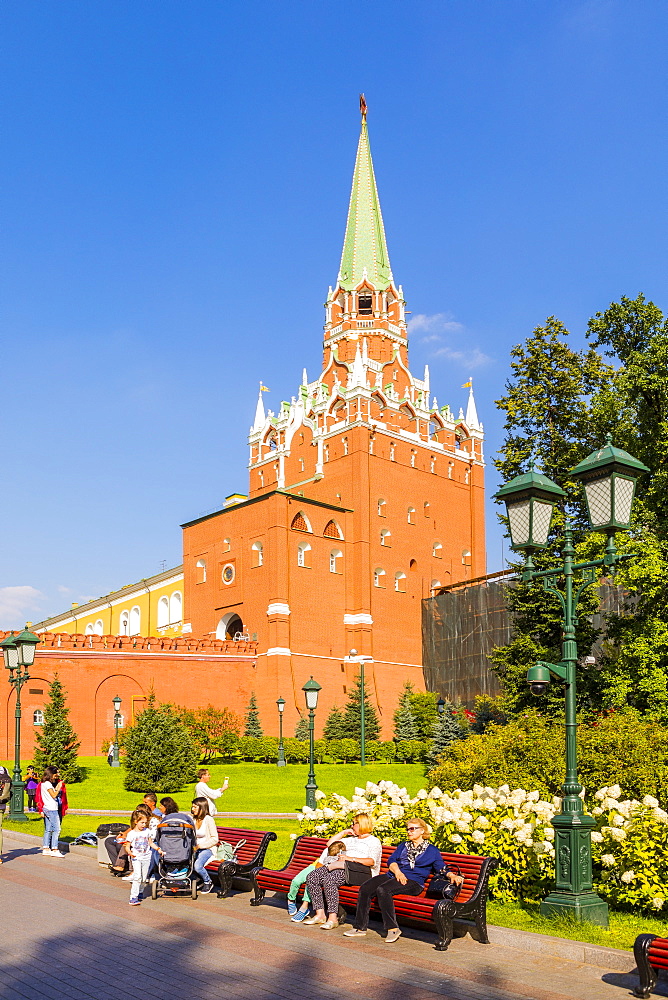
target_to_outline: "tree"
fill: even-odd
[[[410,706],[414,717],[418,735],[418,738],[427,741],[431,740],[434,724],[438,719],[438,714],[436,702],[438,696],[433,692],[412,692],[410,696]]]
[[[344,717],[344,713],[338,706],[334,705],[330,711],[323,730],[323,737],[327,740],[339,740],[345,738],[346,733]]]
[[[158,792],[172,792],[180,790],[184,785],[195,780],[195,771],[199,758],[197,747],[188,729],[169,706],[156,704],[155,694],[150,692],[146,709],[139,715],[134,725],[126,731],[125,738],[124,785],[126,789],[134,791],[154,790]]]
[[[299,740],[309,740],[309,721],[304,717],[300,717],[295,729],[295,738]]]
[[[359,740],[361,729],[361,708],[362,700],[361,675],[357,674],[354,685],[348,694],[348,699],[343,712],[343,722],[344,738]],[[365,684],[365,737],[368,741],[377,739],[380,732],[380,726],[376,711],[370,700],[368,692],[368,685]]]
[[[202,757],[209,758],[216,755],[227,756],[235,746],[241,731],[241,719],[236,713],[226,708],[219,709],[209,705],[204,708],[188,709],[170,705],[162,706],[171,709],[189,731]]]
[[[37,738],[33,760],[39,774],[49,765],[57,766],[62,778],[69,783],[81,781],[84,773],[77,763],[80,742],[69,721],[69,709],[66,705],[66,693],[56,673],[49,687],[49,700],[44,709],[44,721]]]
[[[447,702],[438,720],[433,724],[431,748],[426,758],[426,764],[427,770],[435,767],[441,754],[456,741],[465,739],[467,735],[459,720],[455,708]]]
[[[259,712],[255,693],[253,690],[245,715],[245,726],[243,735],[246,736],[261,738],[264,734],[260,721]]]
[[[414,692],[413,686],[410,682],[406,682],[403,690],[400,696],[398,706],[393,716],[394,728],[394,737],[395,741],[406,740],[413,740],[418,738],[418,731],[415,718],[411,706],[411,696]]]

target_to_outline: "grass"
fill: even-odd
[[[219,811],[232,812],[289,812],[299,810],[305,803],[305,789],[308,773],[308,765],[295,764],[280,768],[273,765],[238,762],[211,765],[211,787],[216,788],[221,786],[225,776],[229,776],[230,785],[217,804]],[[140,799],[139,793],[126,791],[123,787],[123,767],[115,769],[108,766],[104,757],[83,757],[79,759],[86,772],[85,781],[67,786],[69,808],[111,810],[131,810]],[[384,778],[394,780],[414,795],[424,784],[424,770],[421,764],[392,765],[382,764],[370,764],[363,768],[358,764],[323,764],[316,766],[316,779],[319,787],[328,794],[337,791],[349,797],[356,786],[363,786],[368,781],[376,782]],[[172,793],[180,805],[189,804],[194,794],[194,784],[189,784],[179,793]],[[14,765],[8,765],[11,774]]]

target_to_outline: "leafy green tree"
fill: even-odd
[[[260,721],[259,710],[254,690],[251,694],[250,700],[244,716],[245,720],[244,736],[261,738],[264,734]]]
[[[418,731],[415,718],[411,706],[411,695],[414,691],[412,684],[410,682],[406,682],[399,699],[399,703],[393,717],[394,727],[394,737],[395,741],[406,740],[413,740],[418,738]]]
[[[189,730],[169,706],[156,705],[155,694],[150,692],[146,709],[139,715],[135,723],[125,734],[124,787],[129,790],[138,791],[155,790],[159,792],[177,792],[186,784],[195,780],[195,770],[199,760],[198,750]]]
[[[462,726],[455,709],[450,703],[446,703],[441,715],[433,725],[431,745],[426,760],[427,769],[435,767],[441,754],[443,753],[456,741],[465,739],[468,734]]]
[[[56,766],[64,780],[70,784],[82,780],[83,772],[77,762],[80,743],[69,720],[69,709],[66,704],[66,694],[57,673],[49,687],[49,700],[44,709],[44,722],[38,733],[33,758],[38,774],[48,765]]]
[[[299,720],[296,726],[294,735],[296,739],[301,740],[299,741],[309,740],[309,722],[303,715]]]
[[[362,698],[361,675],[357,674],[353,687],[348,694],[348,699],[343,711],[343,722],[344,738],[352,740],[359,740],[361,729],[361,710]],[[365,682],[365,739],[374,740],[378,738],[380,731],[380,726],[375,708],[369,697],[369,685]]]
[[[338,706],[334,705],[330,711],[324,726],[323,735],[326,740],[338,740],[344,738],[346,734],[344,718],[344,713]]]
[[[410,696],[410,706],[414,717],[418,735],[418,738],[426,741],[431,740],[434,723],[438,720],[437,701],[437,696],[435,692],[412,692]]]
[[[202,757],[207,758],[217,755],[226,756],[230,754],[235,746],[241,731],[241,719],[236,713],[226,708],[219,709],[209,705],[204,708],[191,709],[181,708],[171,705],[164,706],[172,709],[174,713],[188,729]]]

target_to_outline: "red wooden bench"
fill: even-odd
[[[664,938],[651,934],[640,934],[634,942],[634,955],[640,979],[639,985],[634,991],[634,995],[638,997],[647,998],[656,985],[660,970],[668,970],[668,938]]]
[[[497,864],[496,860],[486,857],[440,852],[447,864],[459,867],[464,878],[464,884],[456,900],[441,899],[425,896],[428,883],[420,896],[394,896],[397,919],[436,929],[438,936],[436,950],[446,950],[452,940],[454,919],[470,918],[475,922],[480,943],[488,943],[486,920],[486,905],[489,874]],[[291,857],[282,870],[260,868],[250,875],[255,897],[249,903],[253,906],[260,905],[267,891],[287,893],[292,879],[300,871],[319,857],[326,845],[325,839],[305,836],[296,840]],[[339,918],[342,923],[345,918],[345,907],[355,909],[359,888],[345,885],[339,889],[340,910]],[[387,860],[395,848],[384,846],[381,871],[386,870]],[[371,912],[379,913],[375,905]]]
[[[240,839],[247,842],[238,850],[236,861],[225,861],[211,860],[206,866],[206,870],[219,882],[218,898],[223,898],[229,894],[234,879],[250,880],[252,872],[256,869],[262,867],[269,843],[277,839],[277,833],[239,828],[226,828],[217,826],[219,842],[228,842],[234,847]]]

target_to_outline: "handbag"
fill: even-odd
[[[241,847],[245,845],[247,839],[240,839],[234,846],[228,842],[222,841],[218,844],[215,854],[215,860],[223,862],[228,861],[237,862],[237,854]]]
[[[447,878],[447,874],[443,873],[437,873],[431,880],[426,891],[426,896],[430,898],[447,899],[453,902],[460,892],[463,885],[458,885]],[[450,870],[455,872],[460,877],[462,873],[458,866],[450,866]]]
[[[345,884],[352,886],[361,886],[372,877],[372,869],[368,866],[352,860],[344,860]]]

